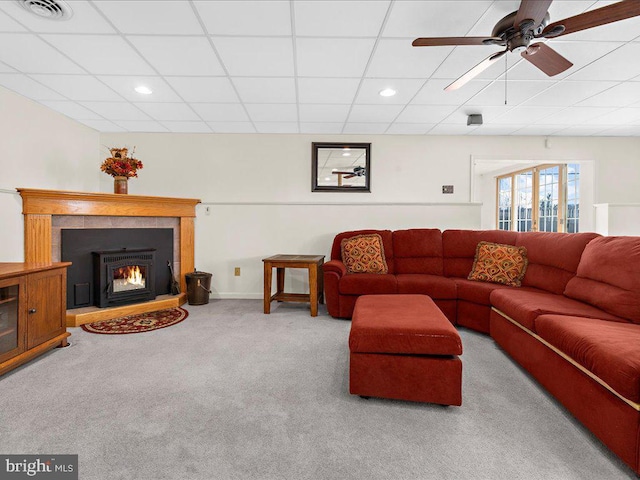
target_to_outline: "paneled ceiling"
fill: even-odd
[[[74,12],[68,21],[54,21],[33,16],[13,0],[0,0],[0,85],[103,132],[163,132],[483,135],[640,136],[640,17],[549,40],[550,45],[575,64],[567,71],[551,79],[513,52],[456,92],[444,92],[443,88],[500,47],[480,46],[412,48],[414,37],[489,35],[495,23],[520,5],[518,0],[384,1],[307,0],[273,1],[66,0]],[[610,1],[555,0],[549,10],[552,22],[615,2]],[[485,117],[483,126],[467,126],[467,115],[480,113]],[[389,87],[398,91],[394,97],[381,97],[378,92]],[[154,92],[143,96],[133,88],[145,85]]]

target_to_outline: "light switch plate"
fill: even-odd
[[[453,194],[454,192],[454,186],[452,185],[443,185],[442,188],[442,193],[445,194]]]

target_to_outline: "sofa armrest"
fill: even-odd
[[[324,263],[322,267],[325,274],[331,272],[335,274],[340,278],[347,273],[346,267],[342,261],[338,260],[331,260],[325,263]]]

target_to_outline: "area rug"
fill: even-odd
[[[146,332],[168,327],[181,322],[188,316],[188,312],[180,307],[177,307],[158,311],[131,315],[109,320],[85,324],[81,325],[82,329],[90,333],[103,334],[125,334]]]

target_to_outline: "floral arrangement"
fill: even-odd
[[[101,166],[101,171],[102,171],[114,177],[123,177],[132,178],[137,177],[137,170],[143,168],[143,165],[141,161],[133,157],[135,150],[135,146],[130,157],[128,157],[128,148],[110,148],[111,157],[105,159]]]

